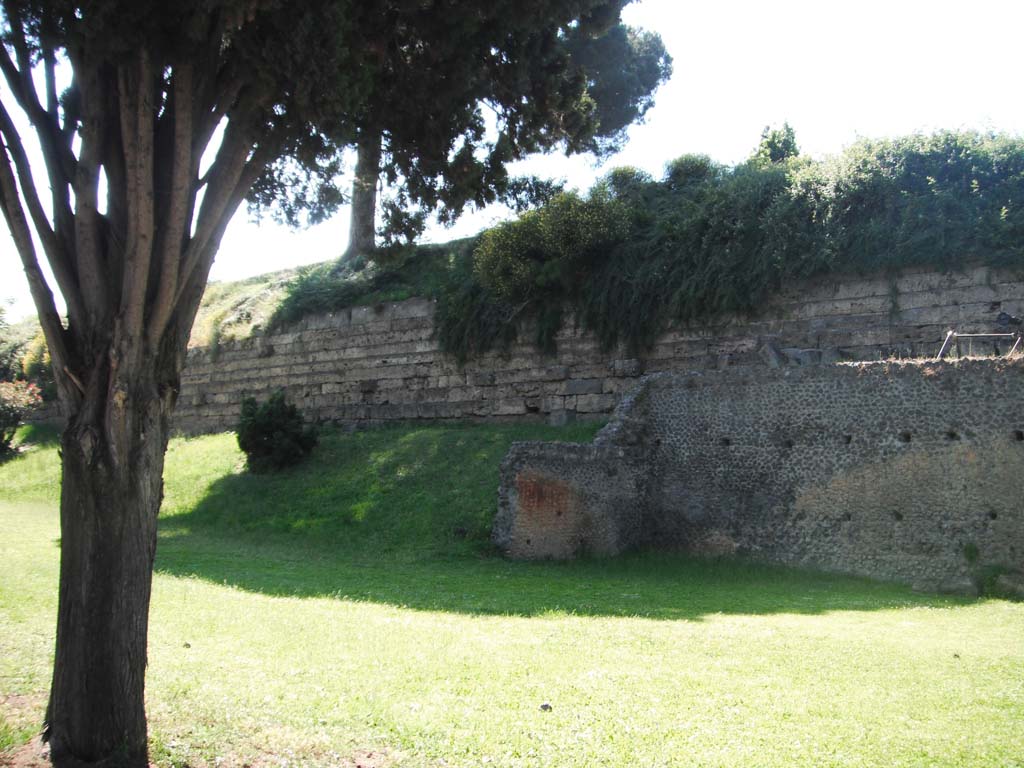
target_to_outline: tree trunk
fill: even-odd
[[[362,134],[357,147],[357,160],[352,191],[349,241],[348,246],[342,257],[343,262],[349,261],[358,255],[371,253],[375,246],[375,220],[377,196],[377,184],[379,176],[382,147],[380,132]]]
[[[87,394],[78,413],[70,419],[62,437],[61,557],[56,652],[45,733],[55,765],[147,766],[147,733],[144,702],[148,620],[158,512],[162,496],[162,475],[174,389],[164,388],[170,395],[160,397],[152,359],[135,380],[131,397],[119,386],[87,388],[101,393],[92,399]]]

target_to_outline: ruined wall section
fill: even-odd
[[[564,420],[607,416],[642,373],[752,365],[793,366],[847,360],[934,355],[949,327],[964,332],[997,330],[999,315],[1024,316],[1024,282],[1018,275],[978,267],[961,273],[907,272],[892,278],[851,276],[816,280],[786,287],[753,318],[722,317],[707,325],[678,327],[663,335],[641,360],[621,350],[604,352],[593,337],[569,326],[559,334],[557,357],[541,356],[527,340],[503,354],[488,354],[461,368],[440,352],[433,326],[433,303],[421,299],[357,308],[309,318],[281,332],[189,351],[175,419],[176,428],[189,434],[234,428],[244,396],[264,398],[280,387],[310,420],[369,425],[408,420]],[[975,353],[992,347],[979,341]]]
[[[631,480],[640,497],[616,501],[614,505],[641,509],[637,540],[709,555],[739,554],[767,561],[900,581],[929,589],[970,590],[978,576],[993,568],[1024,572],[1024,361],[989,360],[934,364],[867,364],[767,371],[754,369],[653,376],[645,380],[635,400],[642,408],[625,403],[615,418],[635,423],[630,432],[643,438],[632,463],[646,469]],[[519,447],[519,466],[537,475],[547,471],[547,457],[531,444]],[[501,513],[517,522],[521,537],[533,536],[514,508]],[[601,481],[586,480],[590,487],[616,486],[612,475]],[[614,451],[605,449],[605,469],[612,468]]]
[[[569,559],[584,555],[605,556],[617,554],[640,543],[644,534],[647,469],[645,388],[639,388],[624,398],[616,413],[621,415],[604,427],[591,444],[574,444],[555,442],[513,444],[501,465],[498,510],[492,530],[492,538],[498,547],[516,559]]]

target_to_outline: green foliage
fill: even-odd
[[[12,338],[10,326],[6,321],[4,307],[0,305],[0,381],[8,381],[15,378],[18,366],[17,361],[20,345]]]
[[[653,106],[655,90],[672,76],[672,61],[658,33],[632,28],[620,23],[599,38],[578,29],[566,41],[572,63],[586,72],[587,94],[594,103],[593,119],[597,126],[592,135],[581,142],[582,146],[598,155],[607,155],[621,149],[625,142],[627,128],[634,123],[642,122],[648,110]]]
[[[336,311],[352,306],[376,304],[387,301],[399,301],[415,296],[436,298],[451,282],[454,265],[467,260],[475,243],[475,237],[437,245],[401,246],[378,250],[371,261],[357,260],[346,264],[326,263],[304,268],[285,285],[283,297],[267,323],[271,329],[295,322],[308,315]]]
[[[771,163],[776,163],[798,156],[799,152],[794,129],[786,121],[781,128],[773,129],[767,125],[762,132],[760,144],[754,156],[759,161]]]
[[[557,195],[543,208],[525,214],[515,221],[502,224],[484,233],[474,253],[474,274],[484,290],[507,306],[515,308],[508,316],[512,321],[525,312],[537,319],[536,343],[542,350],[553,351],[555,334],[561,326],[563,305],[569,300],[581,298],[582,279],[604,260],[608,251],[624,239],[629,231],[630,209],[616,194],[614,183],[596,186],[586,198],[570,192]]]
[[[0,381],[0,457],[5,456],[11,452],[15,434],[27,412],[42,403],[38,388],[33,384],[20,381],[10,382]]]
[[[460,36],[424,40],[430,26],[412,24],[387,31],[387,56],[380,62],[384,83],[374,90],[358,127],[382,141],[381,171],[395,195],[384,203],[382,233],[387,244],[418,235],[431,212],[443,223],[453,222],[468,205],[479,207],[500,200],[524,201],[523,183],[508,176],[507,165],[529,154],[561,147],[568,153],[592,152],[602,156],[622,147],[628,126],[641,120],[653,104],[655,90],[672,75],[672,61],[658,35],[617,23],[624,0],[581,3],[559,0],[533,5],[504,1],[476,7],[459,20]],[[496,131],[486,129],[491,114],[496,114]],[[550,26],[557,22],[565,25],[556,32]]]
[[[24,345],[20,359],[20,378],[34,384],[38,389],[40,395],[44,401],[51,401],[56,399],[57,391],[53,373],[51,359],[44,335],[41,329]]]
[[[493,349],[504,349],[514,342],[518,335],[517,308],[499,299],[481,284],[474,273],[471,254],[466,254],[455,261],[451,272],[438,301],[434,317],[435,331],[442,352],[452,356],[461,365],[474,356],[483,354]]]
[[[279,470],[297,463],[307,456],[317,444],[316,428],[304,425],[302,417],[295,406],[286,402],[284,392],[278,389],[265,403],[258,404],[254,397],[243,399],[241,416],[237,428],[238,445],[246,455],[249,468],[252,472],[261,473]]]
[[[515,307],[508,322],[536,321],[538,346],[549,351],[562,318],[570,312],[608,348],[621,343],[640,353],[672,322],[706,320],[720,313],[753,313],[783,282],[831,272],[890,271],[914,265],[953,268],[967,263],[1024,266],[1024,139],[964,132],[860,142],[837,157],[817,162],[798,157],[793,130],[787,125],[776,131],[766,130],[760,149],[750,161],[731,169],[702,156],[685,156],[669,164],[661,182],[630,169],[614,170],[585,197],[569,194],[557,197],[546,206],[483,234],[474,256],[474,277],[491,296]],[[514,331],[493,331],[493,317],[475,333],[465,326],[485,314],[474,304],[458,323],[448,317],[440,332],[445,348],[472,354],[464,342],[478,337],[515,338]],[[453,327],[460,331],[455,339],[444,336]],[[477,295],[467,285],[459,296]]]

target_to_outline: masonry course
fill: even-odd
[[[526,341],[459,365],[441,352],[433,327],[434,304],[424,299],[362,307],[307,318],[281,331],[189,351],[175,418],[176,429],[189,434],[233,429],[244,397],[266,398],[279,387],[309,420],[357,427],[412,420],[546,420],[558,424],[574,418],[605,418],[643,373],[755,366],[800,366],[839,361],[934,355],[949,328],[975,333],[995,330],[999,312],[1024,315],[1024,281],[1019,274],[979,266],[958,272],[909,271],[893,276],[835,276],[788,285],[750,317],[722,316],[703,324],[680,325],[663,334],[642,356],[622,349],[605,351],[594,337],[569,324],[557,335],[558,355],[544,356]],[[990,345],[979,343],[976,352],[993,351]],[[521,338],[533,338],[528,328]]]

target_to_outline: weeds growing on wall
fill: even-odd
[[[670,163],[660,181],[629,167],[613,171],[587,193],[562,192],[541,208],[482,233],[478,241],[415,249],[354,274],[340,275],[323,268],[303,274],[278,312],[281,321],[366,300],[425,295],[438,299],[437,332],[442,349],[460,360],[510,343],[529,325],[539,349],[554,351],[556,333],[570,314],[609,348],[621,343],[638,352],[648,347],[671,322],[706,320],[720,313],[753,313],[785,281],[836,272],[892,272],[911,265],[951,269],[968,263],[1024,267],[1024,138],[966,132],[946,132],[887,140],[862,140],[837,156],[818,161],[795,156],[795,139],[787,152],[755,151],[749,161],[729,168],[700,155],[686,155]]]
[[[469,256],[475,243],[474,237],[437,245],[407,246],[378,251],[373,261],[358,260],[342,265],[329,263],[316,265],[303,269],[286,287],[285,296],[268,322],[269,328],[277,328],[299,320],[307,315],[335,311],[352,306],[374,304],[386,301],[400,301],[416,296],[436,298],[448,282],[455,265]]]

